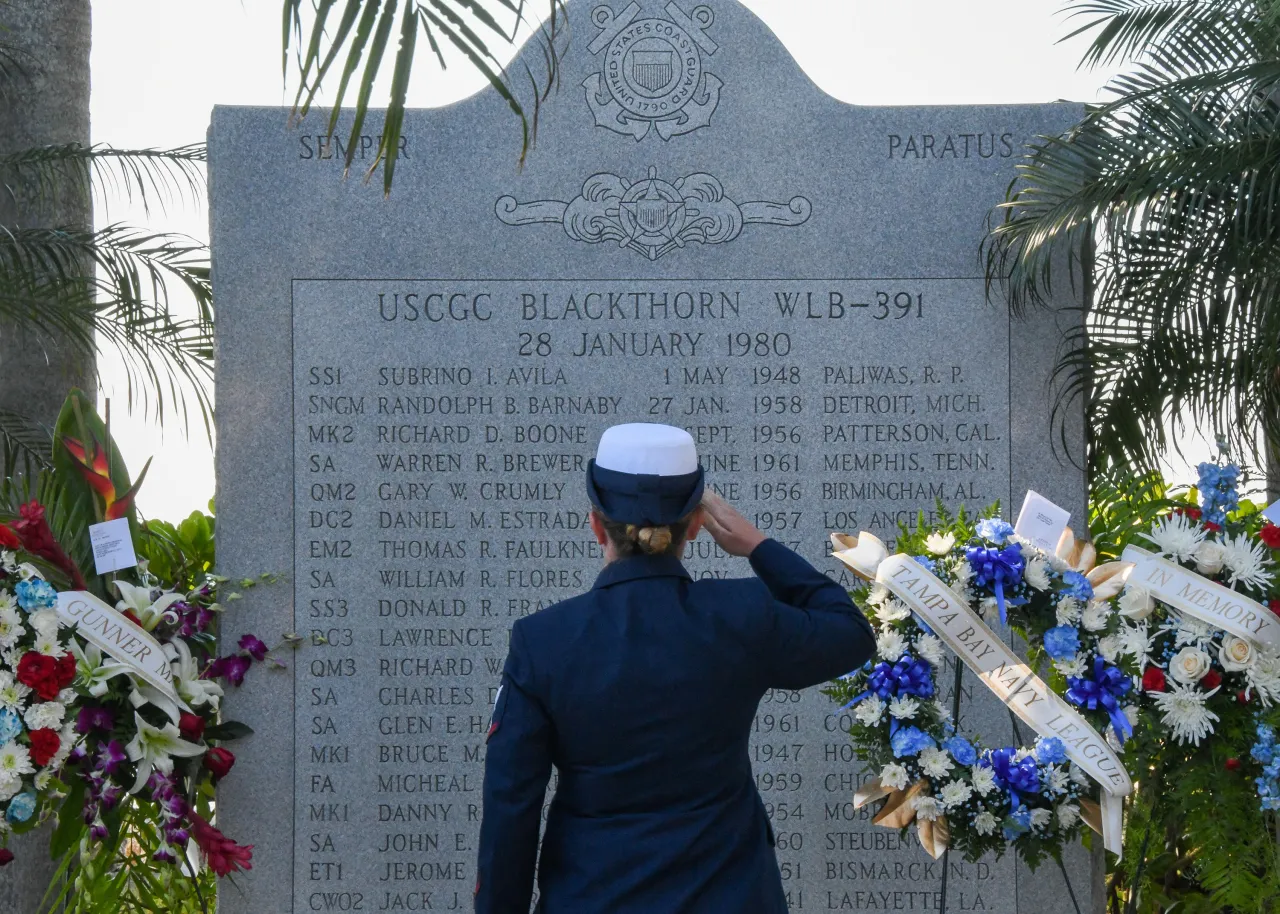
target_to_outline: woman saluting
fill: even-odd
[[[560,772],[537,863],[541,914],[785,914],[786,906],[767,816],[754,783],[748,752],[749,732],[760,700],[769,688],[800,689],[830,680],[863,664],[874,653],[874,632],[843,590],[795,553],[765,536],[723,500],[707,492],[693,441],[681,428],[633,423],[607,429],[587,472],[591,527],[607,563],[590,591],[515,622],[488,739],[476,895],[476,914],[528,914],[533,886],[541,812],[552,765]],[[704,527],[727,554],[748,557],[757,579],[693,581],[679,560],[685,546]]]

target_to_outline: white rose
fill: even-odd
[[[1212,575],[1216,574],[1222,570],[1225,557],[1225,550],[1217,543],[1207,541],[1201,543],[1195,553],[1196,569],[1200,574]]]
[[[1024,574],[1024,580],[1038,591],[1046,591],[1050,586],[1050,581],[1047,562],[1040,558],[1035,558],[1027,564]]]
[[[1174,655],[1169,664],[1170,673],[1176,681],[1188,685],[1197,683],[1211,669],[1212,663],[1211,659],[1205,651],[1197,647],[1187,646]]]
[[[930,553],[936,556],[942,556],[948,554],[955,545],[955,537],[951,534],[945,534],[931,533],[926,540],[926,547]]]
[[[1142,588],[1130,586],[1121,594],[1119,602],[1121,614],[1127,618],[1137,621],[1145,619],[1154,611],[1155,603],[1149,592]]]
[[[1219,652],[1219,658],[1225,671],[1233,672],[1243,672],[1253,665],[1256,659],[1255,651],[1251,643],[1246,640],[1233,635],[1228,635],[1224,639]]]

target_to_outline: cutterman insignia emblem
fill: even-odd
[[[706,33],[715,18],[709,6],[696,6],[690,17],[673,1],[664,7],[668,18],[638,18],[642,8],[635,1],[617,16],[609,6],[597,6],[592,12],[593,23],[602,30],[589,47],[593,54],[602,55],[603,69],[585,80],[586,97],[597,125],[641,141],[653,130],[665,141],[708,125],[718,104],[722,82],[713,74],[704,71],[703,55],[713,56],[719,47]]]

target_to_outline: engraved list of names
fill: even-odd
[[[844,581],[825,544],[828,531],[865,529],[891,540],[898,524],[933,512],[935,503],[981,505],[1010,497],[1009,325],[1006,314],[986,305],[981,279],[617,279],[293,280],[292,285],[295,627],[314,636],[294,679],[294,895],[303,910],[415,911],[470,910],[480,809],[485,733],[513,621],[590,587],[603,562],[586,522],[585,470],[601,430],[620,421],[654,421],[683,426],[695,437],[711,486],[767,532]],[[940,869],[910,840],[876,827],[850,803],[861,777],[840,712],[821,694],[777,691],[766,695],[756,719],[751,761],[777,836],[777,853],[792,910],[937,910]],[[1013,910],[1011,868],[954,863],[948,905],[969,910]],[[695,577],[746,576],[747,564],[723,555],[705,535],[687,546],[685,563]]]

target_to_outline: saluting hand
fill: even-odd
[[[749,556],[760,543],[768,538],[746,518],[717,494],[708,489],[705,493],[702,503],[704,511],[704,525],[717,544],[729,554],[735,556]]]

